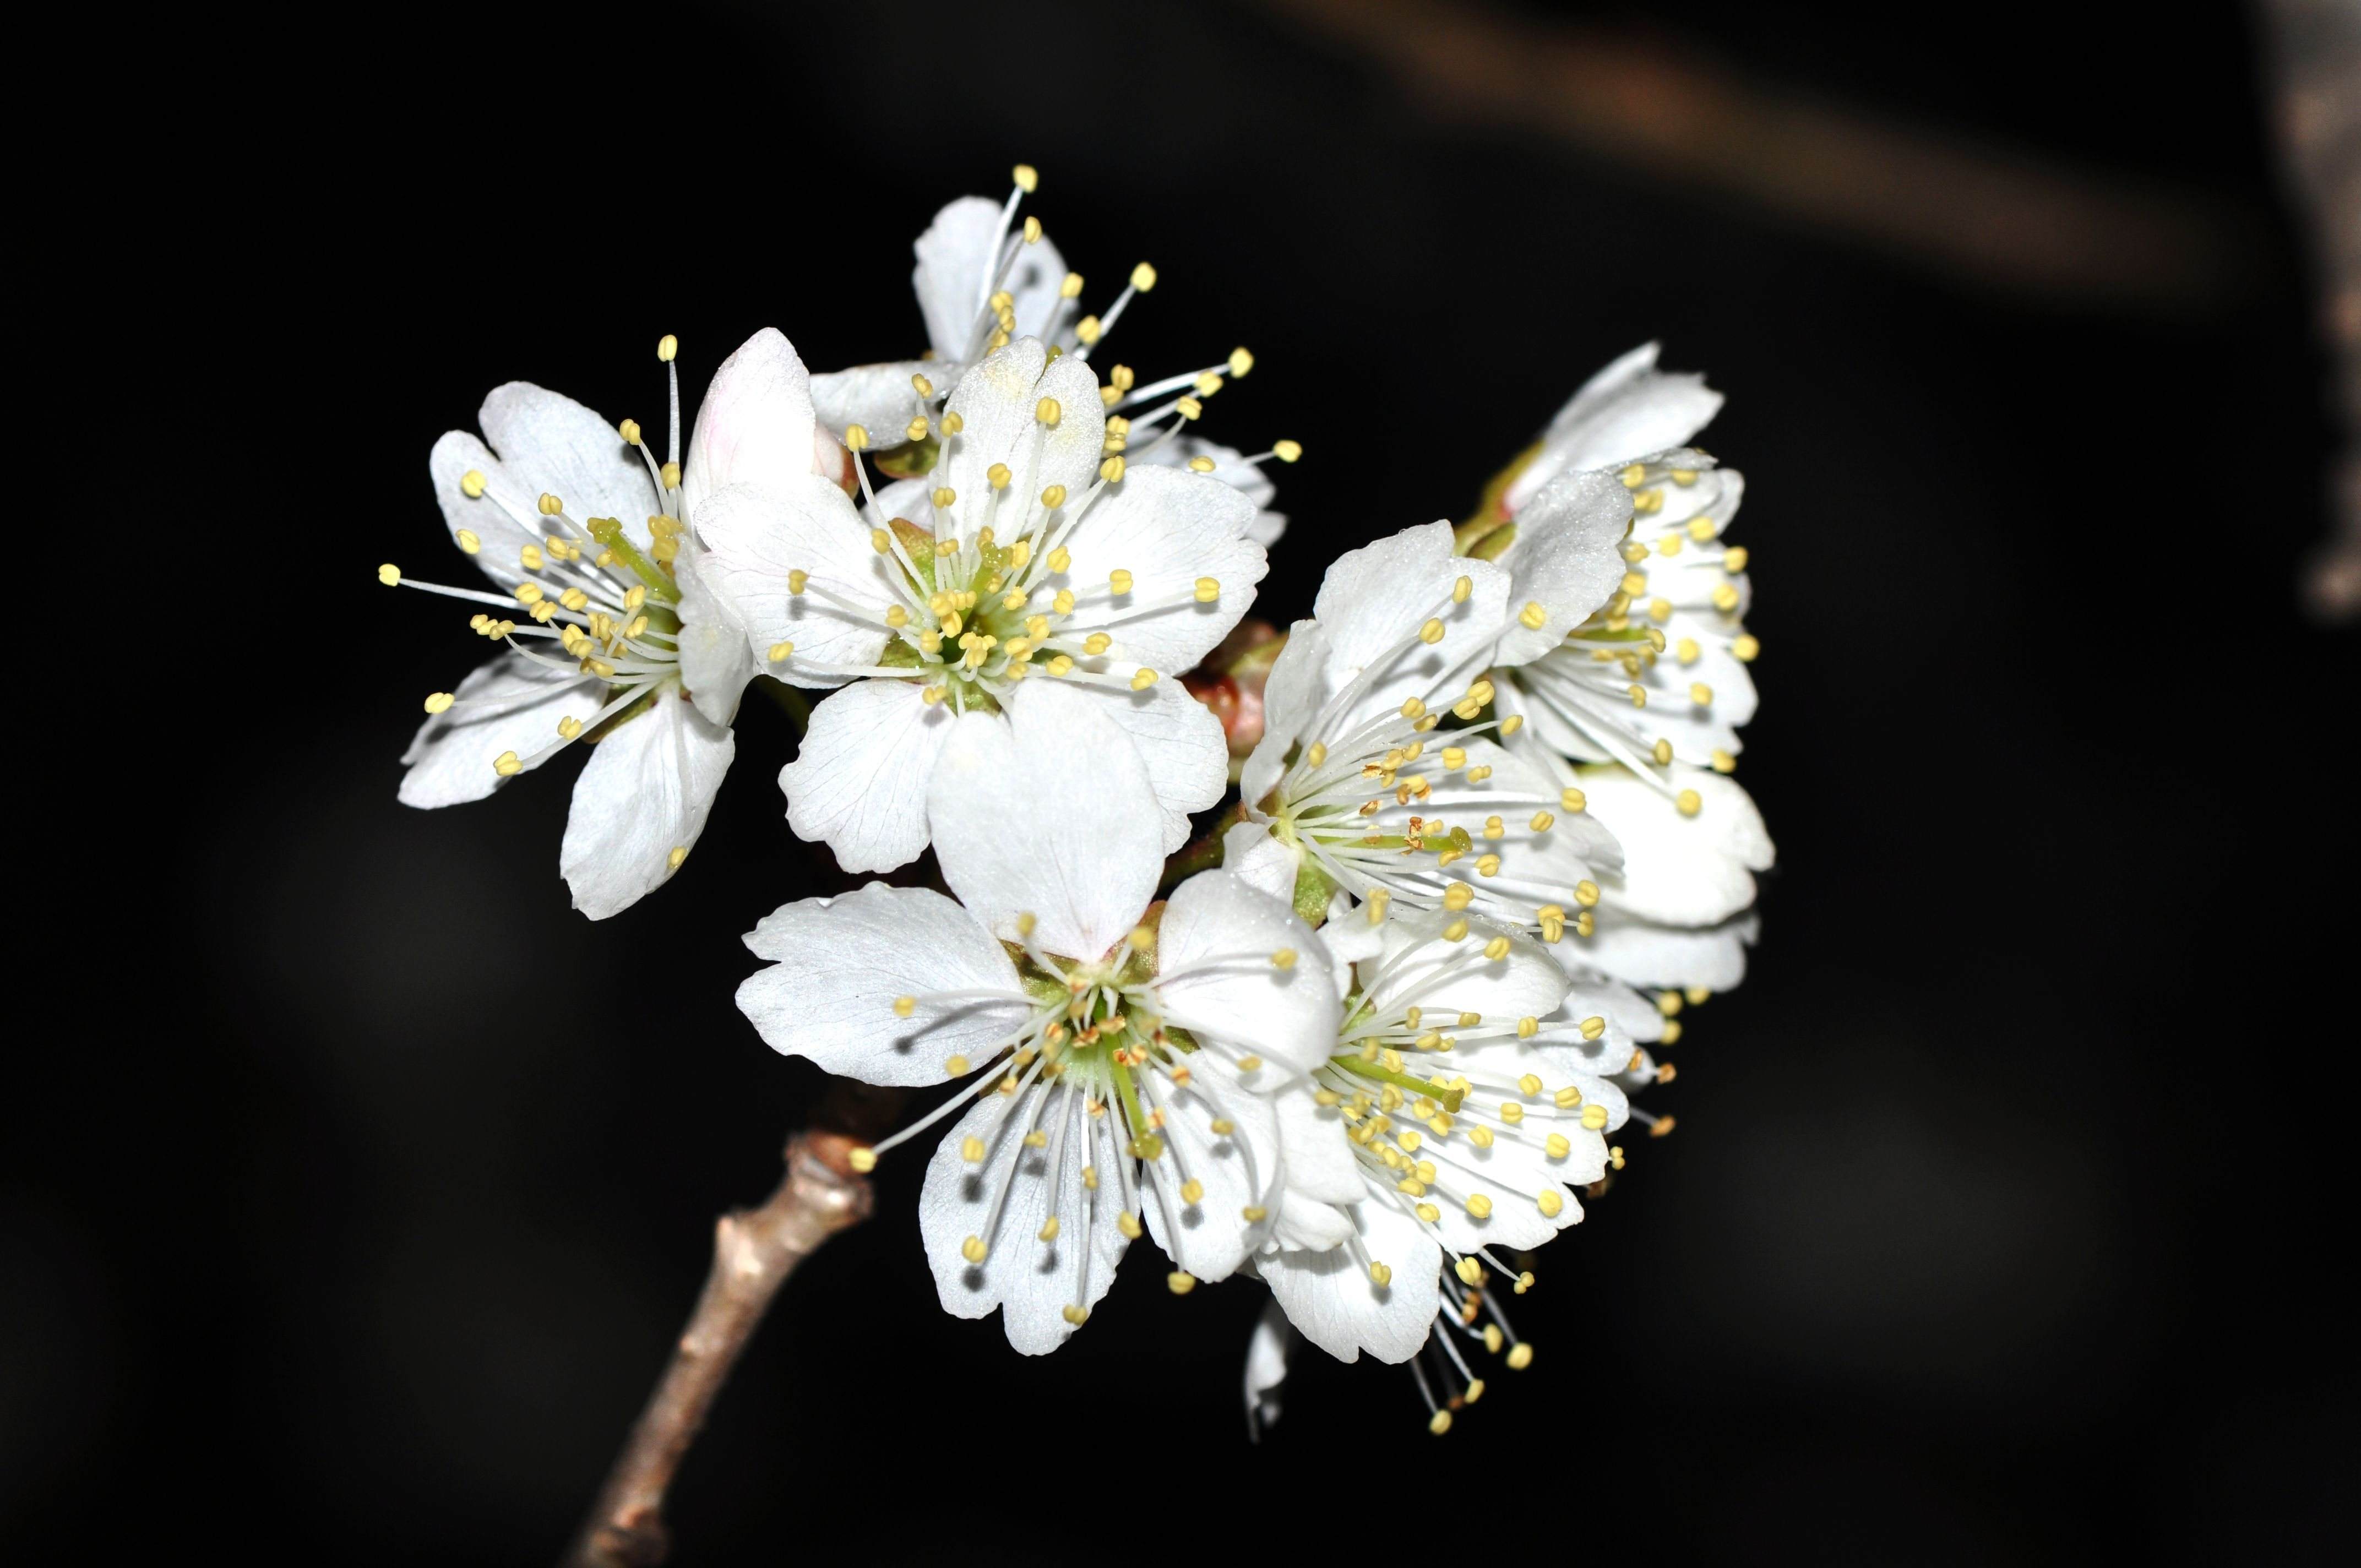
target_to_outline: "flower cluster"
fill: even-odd
[[[1732,771],[1753,699],[1745,549],[1725,543],[1742,484],[1689,443],[1721,400],[1642,348],[1584,386],[1467,522],[1414,525],[1337,556],[1305,618],[1257,646],[1257,728],[1231,726],[1178,677],[1234,643],[1282,529],[1265,465],[1301,455],[1289,441],[1250,456],[1194,433],[1210,398],[1254,366],[1246,350],[1149,380],[1103,358],[1110,332],[1158,280],[1145,262],[1100,312],[1023,204],[1037,177],[1020,166],[1006,201],[954,201],[916,243],[926,356],[813,376],[782,334],[760,332],[719,367],[684,446],[674,339],[658,346],[672,388],[664,459],[642,429],[523,382],[502,387],[429,460],[453,540],[490,578],[490,590],[422,583],[386,565],[381,580],[471,601],[493,659],[426,705],[400,793],[422,807],[478,798],[577,741],[594,748],[577,782],[560,865],[579,910],[603,919],[654,891],[688,856],[731,759],[739,699],[759,679],[822,693],[781,784],[789,827],[855,873],[896,872],[932,849],[940,887],[887,884],[783,905],[745,938],[764,966],[741,986],[739,1006],[774,1048],[871,1083],[947,1092],[930,1111],[855,1157],[861,1168],[942,1127],[926,1171],[920,1228],[946,1310],[1001,1321],[1019,1351],[1049,1352],[1088,1321],[1131,1243],[1149,1238],[1176,1292],[1241,1273],[1263,1279],[1292,1331],[1337,1356],[1411,1364],[1439,1430],[1483,1388],[1475,1356],[1530,1364],[1500,1299],[1534,1283],[1524,1256],[1570,1224],[1622,1159],[1619,1130],[1672,1124],[1632,1105],[1690,1003],[1741,979],[1770,840]],[[1287,1336],[1258,1335],[1248,1398],[1268,1399]]]

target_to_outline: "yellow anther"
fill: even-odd
[[[684,863],[689,852],[689,848],[685,846],[675,846],[666,857],[669,869],[675,871]]]
[[[1237,1069],[1241,1072],[1251,1072],[1259,1069],[1263,1064],[1262,1058],[1257,1055],[1249,1055],[1239,1058],[1236,1064]]]
[[[1212,458],[1202,455],[1190,458],[1187,465],[1191,471],[1201,474],[1209,474],[1214,471],[1216,466]]]
[[[1144,691],[1155,684],[1159,677],[1156,671],[1144,667],[1136,672],[1131,680],[1130,685],[1132,691]]]
[[[1440,1210],[1435,1204],[1422,1202],[1415,1205],[1413,1212],[1422,1222],[1431,1225],[1439,1222],[1441,1215]]]
[[[1533,1353],[1531,1342],[1521,1342],[1510,1348],[1506,1358],[1507,1364],[1511,1369],[1523,1370],[1532,1365]]]
[[[1501,1121],[1506,1124],[1514,1124],[1521,1123],[1524,1115],[1524,1107],[1514,1102],[1503,1102],[1498,1113]]]
[[[1473,1255],[1463,1255],[1455,1263],[1453,1272],[1464,1283],[1472,1288],[1479,1287],[1484,1277],[1481,1264]]]
[[[864,1174],[873,1171],[877,1163],[877,1153],[871,1147],[856,1147],[848,1152],[848,1162],[855,1172]]]
[[[1061,407],[1058,400],[1052,398],[1044,397],[1037,403],[1036,413],[1037,421],[1046,426],[1056,427],[1061,417]]]
[[[1422,626],[1419,636],[1422,641],[1428,645],[1438,644],[1445,634],[1444,623],[1438,618],[1431,618]]]
[[[1136,266],[1130,276],[1130,287],[1142,293],[1152,291],[1158,280],[1157,271],[1149,263],[1143,261]]]
[[[579,737],[585,727],[580,719],[568,714],[561,718],[556,729],[561,738],[569,741]]]
[[[1180,1193],[1186,1204],[1194,1205],[1202,1201],[1204,1190],[1202,1182],[1193,1178],[1183,1182],[1180,1189]]]
[[[911,383],[914,390],[921,399],[931,399],[934,393],[933,384],[925,375],[914,373],[911,378]]]
[[[773,663],[783,662],[793,655],[796,645],[791,641],[780,641],[771,645],[768,651],[768,660]]]
[[[961,1148],[961,1157],[968,1163],[980,1163],[985,1158],[986,1146],[980,1136],[971,1135],[963,1139]]]
[[[1300,460],[1302,451],[1301,444],[1293,440],[1284,439],[1273,443],[1272,454],[1284,463],[1292,464]]]
[[[1468,922],[1462,918],[1452,922],[1444,928],[1442,935],[1446,941],[1455,943],[1465,938],[1468,930]]]
[[[1487,853],[1477,860],[1477,869],[1479,874],[1488,878],[1496,876],[1501,869],[1502,862],[1501,857],[1496,853]]]
[[[1733,773],[1737,764],[1736,760],[1729,751],[1717,748],[1710,753],[1709,762],[1710,765],[1715,772],[1725,774]]]
[[[480,537],[473,531],[462,528],[456,531],[455,536],[456,541],[465,554],[474,555],[479,552],[481,544]]]
[[[471,469],[462,475],[459,483],[464,495],[470,499],[480,499],[485,491],[487,481],[481,471]]]
[[[946,1058],[943,1065],[947,1076],[957,1077],[965,1075],[972,1068],[968,1058],[961,1054],[953,1054]]]
[[[1443,899],[1444,907],[1454,912],[1465,910],[1472,902],[1475,894],[1472,885],[1462,882],[1455,882],[1445,891]]]
[[[1728,583],[1717,585],[1709,597],[1716,609],[1725,613],[1732,612],[1737,609],[1740,599],[1737,590]]]
[[[1684,816],[1695,817],[1701,811],[1702,798],[1695,789],[1684,789],[1675,796],[1675,803],[1678,811]]]
[[[1143,1233],[1141,1223],[1137,1215],[1128,1211],[1118,1212],[1116,1223],[1118,1230],[1127,1240],[1137,1240]]]
[[[1027,244],[1038,244],[1042,238],[1043,229],[1038,217],[1027,214],[1023,226],[1023,236]]]
[[[1730,652],[1742,662],[1751,662],[1759,654],[1760,647],[1758,640],[1751,634],[1741,634],[1733,640],[1730,645]]]
[[[1275,968],[1283,970],[1291,970],[1297,962],[1298,955],[1295,949],[1289,948],[1282,948],[1270,954],[1270,961]]]
[[[1199,603],[1209,604],[1216,602],[1220,596],[1220,585],[1217,579],[1210,576],[1197,578],[1194,587],[1194,600]]]
[[[1413,720],[1422,718],[1427,711],[1425,704],[1420,699],[1414,696],[1405,700],[1400,709],[1401,717]]]
[[[892,1005],[895,1015],[906,1018],[911,1016],[915,1011],[916,996],[906,994],[895,998]]]
[[[1733,575],[1745,572],[1750,554],[1744,546],[1729,548],[1725,553],[1722,565],[1725,570]]]
[[[956,492],[949,487],[940,487],[931,492],[930,499],[932,504],[937,510],[947,509],[956,501]]]
[[[660,477],[663,487],[667,490],[677,490],[681,486],[681,471],[679,463],[669,461],[661,466]]]
[[[444,692],[431,694],[425,698],[423,706],[425,712],[431,715],[440,714],[447,710],[456,700],[454,694]]]
[[[1487,943],[1483,950],[1485,956],[1488,960],[1497,961],[1507,957],[1510,949],[1510,943],[1509,938],[1504,935],[1496,937]]]
[[[1203,410],[1202,401],[1194,395],[1184,395],[1175,400],[1174,409],[1186,421],[1195,421],[1202,417]],[[1213,466],[1207,458],[1208,469]]]
[[[1545,1141],[1545,1150],[1548,1157],[1554,1159],[1564,1158],[1569,1154],[1571,1147],[1569,1141],[1562,1135],[1551,1134]]]
[[[503,777],[513,776],[522,771],[522,762],[514,751],[506,751],[495,759],[493,765],[495,773]]]
[[[1063,677],[1070,674],[1073,666],[1072,657],[1061,653],[1052,658],[1045,667],[1053,677]]]
[[[1453,1421],[1452,1412],[1447,1409],[1438,1409],[1433,1413],[1428,1424],[1428,1429],[1431,1433],[1438,1436],[1445,1434],[1450,1429]]]
[[[389,563],[380,565],[378,571],[378,578],[382,585],[390,587],[399,586],[401,576],[399,567],[393,564]]]
[[[669,363],[674,361],[677,353],[678,342],[675,334],[666,334],[661,338],[657,346],[657,356],[661,362]]]
[[[873,528],[871,532],[871,539],[873,550],[880,554],[891,554],[893,546],[893,536],[886,528]]]
[[[1060,289],[1060,297],[1068,300],[1078,298],[1083,288],[1084,280],[1081,274],[1069,271],[1061,281]]]
[[[1132,593],[1135,582],[1133,574],[1126,570],[1118,568],[1110,573],[1109,585],[1111,593],[1119,596]]]
[[[1603,1130],[1609,1119],[1609,1113],[1605,1105],[1594,1103],[1584,1108],[1581,1122],[1586,1128],[1594,1132]],[[1655,1135],[1661,1135],[1671,1117],[1661,1118],[1652,1133]]]
[[[1036,168],[1028,164],[1019,163],[1013,168],[1012,180],[1017,189],[1028,194],[1033,193],[1038,188],[1038,176]]]
[[[1130,947],[1136,951],[1146,952],[1154,948],[1156,941],[1156,933],[1145,924],[1134,927],[1128,934],[1127,940]]]
[[[1005,465],[995,463],[987,469],[986,475],[988,485],[995,491],[1006,488],[1012,478],[1011,471]]]
[[[1540,630],[1547,621],[1547,612],[1543,606],[1537,601],[1529,601],[1521,611],[1518,618],[1521,624],[1530,629]]]
[[[1234,378],[1243,378],[1249,373],[1255,362],[1252,355],[1244,345],[1233,349],[1227,359],[1229,374]]]
[[[979,1236],[970,1235],[961,1243],[961,1256],[971,1264],[981,1264],[988,1255],[988,1247]]]
[[[1492,1210],[1491,1199],[1481,1193],[1472,1193],[1465,1200],[1465,1208],[1469,1215],[1479,1220],[1488,1218]]]

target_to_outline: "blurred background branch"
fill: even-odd
[[[1274,8],[1384,61],[1411,94],[1439,115],[1533,129],[1682,186],[1719,191],[1978,281],[2065,297],[2173,310],[2220,301],[2242,289],[2250,256],[2236,214],[2214,200],[1963,139],[1836,104],[1721,66],[1695,49],[1598,25],[1532,22],[1489,7],[1422,0],[1268,0]]]
[[[2352,0],[2264,0],[2277,137],[2287,165],[2291,197],[2309,223],[2318,272],[2321,331],[2334,361],[2338,416],[2345,443],[2332,488],[2335,518],[2330,536],[2308,565],[2304,586],[2311,609],[2325,619],[2345,620],[2361,612],[2361,7]]]

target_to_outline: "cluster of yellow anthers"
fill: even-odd
[[[1627,702],[1633,710],[1647,707],[1651,689],[1641,683],[1668,652],[1683,669],[1697,663],[1705,652],[1694,635],[1670,641],[1664,627],[1685,608],[1711,617],[1735,659],[1750,663],[1760,652],[1758,640],[1739,626],[1741,595],[1731,581],[1748,566],[1748,550],[1719,543],[1719,522],[1708,511],[1698,511],[1679,527],[1652,526],[1649,521],[1665,511],[1667,486],[1685,490],[1697,484],[1699,471],[1636,461],[1621,470],[1619,477],[1632,493],[1634,529],[1620,549],[1628,570],[1607,603],[1567,635],[1567,647],[1596,668],[1585,676],[1570,676],[1554,663],[1528,666],[1519,678],[1531,684],[1569,680],[1577,690],[1578,711],[1613,727],[1615,737],[1633,756],[1664,766],[1674,762],[1674,743],[1660,735],[1652,741],[1634,726],[1615,724],[1599,702],[1579,703],[1580,696]],[[1694,590],[1675,578],[1700,565],[1721,574],[1698,606],[1679,601]],[[1691,681],[1685,694],[1693,707],[1710,708],[1716,695],[1705,682]],[[1696,816],[1703,801],[1694,789],[1677,792],[1674,803],[1684,815]],[[1733,773],[1737,760],[1718,747],[1708,759],[1716,772]],[[1528,606],[1525,624],[1537,626],[1537,606]],[[1652,573],[1673,580],[1652,584]]]
[[[1176,1093],[1196,1082],[1191,1058],[1208,1045],[1165,1023],[1156,1011],[1155,928],[1137,926],[1109,959],[1091,964],[1050,956],[1033,946],[1034,916],[1019,915],[1017,944],[1027,992],[1037,999],[1031,1016],[975,1059],[954,1053],[942,1061],[946,1079],[973,1078],[968,1089],[928,1117],[850,1156],[856,1171],[873,1171],[879,1157],[972,1097],[989,1093],[1027,1103],[1010,1109],[1028,1124],[1019,1142],[1029,1150],[1049,1148],[1053,1140],[1038,1124],[1052,1090],[1064,1089],[1078,1096],[1085,1139],[1110,1151],[1122,1206],[1113,1223],[1127,1241],[1145,1234],[1131,1172],[1133,1161],[1152,1168],[1169,1158],[1176,1168],[1172,1190],[1181,1204],[1194,1207],[1206,1196],[1203,1182],[1185,1170],[1166,1133]],[[959,1254],[970,1265],[991,1256],[997,1236],[987,1234],[965,1236]],[[1102,1189],[1102,1166],[1085,1155],[1079,1176],[1089,1203]],[[992,1152],[984,1137],[963,1137],[959,1153],[967,1165],[983,1166]],[[923,1001],[942,1000],[906,993],[891,1004],[896,1017],[912,1018]],[[1228,1137],[1237,1130],[1230,1117],[1211,1113],[1205,1129],[1213,1138]],[[1292,970],[1300,955],[1283,947],[1265,956],[1275,970]],[[1237,1073],[1255,1073],[1265,1065],[1259,1055],[1229,1056]],[[1174,1269],[1167,1277],[1174,1293],[1187,1293],[1197,1282],[1192,1275]],[[1036,1234],[1042,1245],[1057,1240],[1062,1221],[1053,1212]],[[1239,1211],[1246,1225],[1259,1224],[1269,1217],[1265,1206],[1251,1203]],[[1088,1310],[1076,1303],[1062,1310],[1070,1324],[1084,1322]],[[996,1227],[1005,1204],[994,1202],[991,1225]],[[1002,1179],[1003,1193],[1016,1175],[1013,1164]]]
[[[1455,1368],[1464,1381],[1463,1392],[1438,1402],[1419,1363],[1414,1359],[1410,1365],[1431,1412],[1427,1430],[1438,1436],[1450,1431],[1456,1409],[1479,1401],[1487,1388],[1486,1381],[1474,1374],[1451,1340],[1454,1332],[1479,1341],[1489,1354],[1502,1356],[1508,1368],[1520,1372],[1531,1366],[1535,1351],[1532,1342],[1516,1338],[1496,1297],[1495,1276],[1471,1256],[1463,1256],[1442,1282],[1446,1294],[1446,1310],[1453,1322],[1439,1325],[1433,1343],[1441,1347],[1437,1366]],[[1535,1277],[1528,1270],[1508,1275],[1513,1293],[1522,1295],[1534,1286]]]

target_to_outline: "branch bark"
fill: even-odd
[[[839,1132],[813,1131],[797,1135],[785,1146],[784,1179],[768,1200],[757,1208],[727,1213],[717,1222],[713,1260],[703,1291],[669,1364],[610,1472],[597,1502],[564,1561],[565,1568],[648,1568],[664,1561],[670,1544],[662,1514],[668,1486],[740,1355],[788,1275],[829,1237],[867,1218],[873,1202],[869,1182],[851,1169],[849,1155],[867,1140]]]

